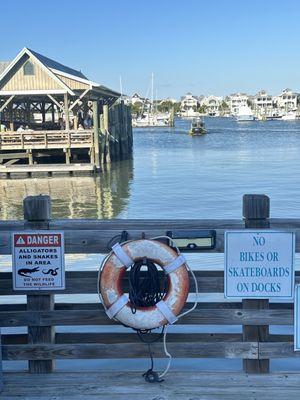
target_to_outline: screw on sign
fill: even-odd
[[[64,236],[63,232],[35,231],[25,232],[13,233],[12,242],[13,252],[13,278],[14,290],[57,290],[65,288],[64,250]]]

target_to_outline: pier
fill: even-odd
[[[0,76],[0,177],[12,177],[20,172],[24,175],[46,171],[50,174],[86,172],[91,173],[99,171],[103,165],[113,161],[131,157],[132,151],[132,138],[131,115],[130,107],[126,106],[120,99],[120,94],[104,86],[91,81],[79,71],[72,69],[31,50],[24,48],[18,55],[15,60],[8,64]]]
[[[205,263],[195,273],[199,288],[200,303],[194,312],[182,318],[178,324],[195,326],[207,325],[225,327],[218,333],[169,333],[168,338],[168,349],[174,358],[199,359],[200,364],[206,358],[243,360],[243,371],[221,373],[216,371],[204,372],[171,371],[166,377],[165,382],[155,385],[146,384],[140,374],[145,371],[134,372],[101,370],[92,372],[56,371],[55,360],[78,359],[120,359],[147,358],[148,354],[147,346],[140,342],[136,334],[130,329],[125,333],[115,333],[116,322],[108,319],[100,302],[85,302],[55,301],[55,294],[74,295],[78,294],[93,295],[97,293],[97,264],[94,271],[66,271],[66,289],[62,291],[45,291],[15,292],[12,288],[12,273],[0,271],[0,293],[7,299],[17,294],[26,296],[26,303],[16,304],[10,301],[0,302],[0,327],[5,328],[27,327],[29,333],[2,333],[2,356],[5,361],[28,360],[28,372],[4,372],[4,390],[2,395],[4,399],[26,398],[61,399],[99,398],[122,399],[126,397],[133,399],[241,399],[297,399],[300,392],[300,372],[270,373],[270,359],[299,358],[300,353],[293,350],[293,335],[271,333],[269,327],[273,325],[293,326],[293,303],[263,300],[223,301],[201,301],[201,294],[224,294],[224,272],[219,270],[205,270]],[[150,238],[165,234],[169,230],[182,230],[213,229],[216,233],[215,247],[202,253],[224,253],[224,232],[236,229],[250,228],[265,229],[270,228],[296,232],[296,252],[300,252],[300,221],[296,219],[282,219],[270,218],[269,197],[262,195],[245,195],[243,201],[243,219],[227,220],[51,220],[51,199],[47,196],[28,197],[24,201],[24,221],[0,221],[0,254],[11,254],[11,232],[34,229],[63,230],[65,235],[65,250],[67,254],[107,253],[110,240],[125,230],[130,239]],[[165,358],[161,341],[152,345],[154,358]],[[100,327],[98,332],[80,332],[77,328],[91,325]],[[231,325],[241,327],[241,333],[228,333],[225,328]],[[69,333],[57,333],[55,326],[69,326]],[[300,273],[296,271],[296,283],[300,283]],[[195,287],[191,283],[190,292],[195,293]],[[129,285],[126,278],[125,288]]]

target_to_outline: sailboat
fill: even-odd
[[[132,126],[141,128],[152,127],[174,127],[174,113],[170,112],[162,113],[157,110],[154,104],[154,75],[152,72],[151,79],[151,100],[150,104],[149,111],[144,112],[140,115],[132,119]]]

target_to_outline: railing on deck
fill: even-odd
[[[93,130],[83,130],[81,131],[33,131],[11,132],[4,132],[0,133],[0,150],[11,150],[22,149],[26,150],[31,149],[46,149],[69,148],[89,148],[93,146]]]
[[[51,372],[54,368],[53,359],[129,358],[147,357],[147,348],[129,328],[127,333],[114,333],[115,322],[108,319],[99,300],[95,303],[54,303],[54,292],[31,292],[27,296],[27,304],[1,304],[0,309],[0,327],[28,327],[28,334],[6,334],[2,336],[3,360],[29,360],[29,370],[34,373]],[[195,311],[179,320],[179,324],[202,325],[242,325],[242,333],[169,333],[168,338],[168,348],[174,357],[189,358],[236,358],[244,360],[244,371],[251,373],[264,373],[269,371],[269,358],[280,358],[299,357],[300,353],[294,352],[292,335],[269,334],[269,325],[293,325],[293,303],[270,303],[266,300],[246,300],[242,302],[201,302]],[[296,251],[300,252],[300,220],[269,219],[269,199],[263,195],[245,195],[243,205],[244,220],[63,220],[50,220],[50,198],[46,196],[28,197],[24,202],[24,213],[25,221],[6,221],[0,223],[0,254],[11,254],[11,232],[26,229],[44,229],[63,230],[65,234],[65,245],[66,253],[77,254],[102,253],[108,251],[107,245],[112,238],[126,230],[130,239],[149,238],[164,234],[170,229],[216,229],[216,247],[208,252],[223,253],[224,249],[224,231],[249,227],[287,230],[296,232]],[[97,294],[97,271],[66,272],[66,290],[56,292],[60,294]],[[200,294],[205,293],[224,293],[223,271],[196,271]],[[103,325],[111,326],[111,332],[93,333],[71,333],[55,333],[55,325],[66,326]],[[0,295],[11,296],[22,293],[12,291],[12,273],[0,273]],[[153,348],[155,357],[164,357],[162,343],[154,343]],[[300,284],[300,274],[296,273],[296,282]],[[196,289],[191,281],[191,293]],[[201,264],[201,268],[205,269],[205,264]]]

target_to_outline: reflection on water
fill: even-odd
[[[130,187],[133,176],[133,160],[124,160],[104,170],[96,177],[87,176],[81,177],[63,177],[43,178],[8,180],[0,180],[0,219],[22,219],[23,215],[22,204],[23,198],[30,195],[49,194],[52,199],[52,214],[53,218],[89,218],[110,219],[116,217],[126,209],[130,193]]]

